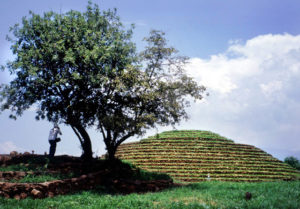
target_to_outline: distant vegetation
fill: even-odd
[[[290,156],[291,157],[286,157],[284,160],[284,162],[288,164],[294,168],[300,171],[300,163],[298,159],[296,157]]]
[[[271,155],[253,146],[242,144],[237,144],[230,140],[217,134],[207,131],[184,130],[182,131],[167,131],[137,142],[124,144],[120,146],[117,152],[117,156],[122,159],[129,161],[141,168],[151,171],[167,173],[176,180],[182,182],[196,182],[212,180],[231,181],[246,181],[250,182],[261,181],[292,180],[299,178],[299,172],[288,165],[271,156]]]

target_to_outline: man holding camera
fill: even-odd
[[[49,154],[49,158],[53,158],[56,150],[56,143],[62,140],[56,136],[58,136],[58,134],[62,135],[62,134],[58,125],[58,124],[55,123],[53,128],[50,131],[48,141],[49,139],[50,147]]]

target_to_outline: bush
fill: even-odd
[[[298,159],[296,157],[290,156],[291,157],[286,157],[284,160],[284,162],[292,166],[292,167],[298,169],[296,170],[300,170],[300,163]]]

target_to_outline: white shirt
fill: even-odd
[[[54,127],[56,128],[52,128],[50,131],[48,140],[51,141],[51,140],[55,140],[56,139],[58,134],[62,135],[60,134],[62,134],[60,130],[61,129]]]

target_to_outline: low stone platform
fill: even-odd
[[[143,181],[135,180],[137,181],[122,179],[108,179],[108,172],[102,171],[92,173],[75,178],[68,179],[62,180],[56,180],[47,182],[39,183],[18,183],[0,182],[0,196],[7,198],[23,199],[29,197],[35,198],[39,198],[52,197],[56,195],[61,195],[78,191],[85,190],[89,190],[101,185],[107,186],[108,184],[117,191],[124,194],[127,194],[135,192],[139,193],[148,192],[154,192],[162,190],[170,187],[174,184],[172,180],[163,180]]]
[[[35,198],[44,198],[67,194],[85,190],[97,189],[97,187],[102,186],[113,192],[124,194],[134,193],[155,192],[174,186],[172,179],[166,180],[154,180],[150,181],[138,180],[132,180],[128,177],[132,176],[134,170],[120,166],[120,164],[116,164],[117,166],[112,166],[112,169],[108,169],[103,163],[96,161],[88,163],[83,161],[76,157],[66,156],[58,156],[56,159],[62,161],[57,163],[48,163],[46,171],[6,171],[0,172],[0,197],[20,199],[24,199],[28,197]],[[80,173],[79,177],[71,178],[60,180],[56,180],[40,183],[13,183],[8,181],[17,181],[29,174],[36,175],[60,173],[65,174],[72,172],[78,172]],[[25,165],[30,160],[36,160],[42,157],[41,155],[33,155],[0,155],[0,165],[5,167],[6,166],[21,163]],[[37,162],[43,162],[41,159]]]

